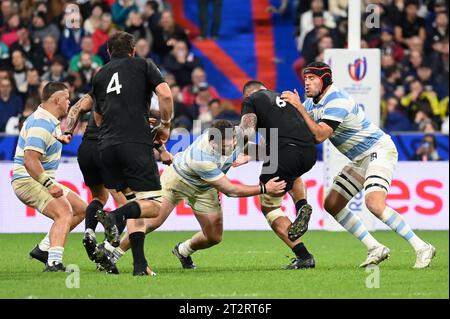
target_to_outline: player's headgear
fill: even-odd
[[[320,62],[313,62],[309,64],[308,64],[304,70],[304,72],[303,70],[304,76],[311,75],[318,77],[321,81],[322,85],[319,92],[319,95],[323,93],[333,82],[332,81],[332,72],[330,67],[326,63]]]

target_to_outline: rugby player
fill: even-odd
[[[61,136],[60,119],[67,115],[69,104],[69,91],[63,83],[57,82],[50,82],[45,85],[42,94],[42,103],[33,114],[28,117],[21,130],[15,154],[12,181],[12,187],[17,197],[26,205],[34,208],[54,221],[49,232],[41,242],[30,252],[30,256],[46,264],[43,272],[55,272],[66,271],[63,262],[64,245],[68,234],[74,228],[84,219],[86,206],[83,200],[75,193],[65,186],[55,181],[56,173],[60,161],[62,146],[55,136]]]
[[[135,52],[133,36],[125,32],[118,32],[111,36],[107,43],[108,51],[111,57],[111,61],[101,68],[93,78],[93,94],[95,102],[94,115],[96,124],[99,128],[99,148],[102,162],[108,175],[114,179],[105,181],[105,187],[123,192],[129,203],[109,213],[100,208],[95,215],[105,228],[105,235],[114,247],[119,245],[119,233],[117,225],[128,218],[127,224],[133,256],[134,264],[133,275],[152,275],[144,254],[145,226],[142,218],[156,217],[160,208],[161,194],[161,187],[157,165],[153,156],[153,141],[159,144],[163,144],[168,140],[173,109],[173,102],[170,88],[164,81],[160,72],[153,62],[134,57]],[[161,116],[161,122],[154,130],[154,136],[150,128],[149,113],[151,98],[154,91],[158,97]]]
[[[275,177],[263,184],[253,186],[234,184],[227,178],[226,174],[243,149],[243,143],[238,143],[235,130],[232,123],[226,120],[216,120],[208,131],[200,136],[184,151],[176,154],[173,160],[173,164],[165,169],[161,177],[163,196],[162,205],[157,218],[146,219],[147,233],[156,230],[168,217],[181,200],[185,200],[192,209],[202,229],[189,239],[176,245],[172,252],[179,260],[184,269],[195,269],[196,265],[192,261],[191,255],[197,250],[206,249],[218,244],[222,241],[223,229],[223,214],[219,197],[219,191],[230,197],[246,197],[264,193],[275,195],[283,193],[286,183]],[[114,252],[117,261],[129,247],[129,240],[125,235],[120,245]]]
[[[314,141],[314,137],[302,117],[293,106],[281,99],[280,93],[268,90],[261,81],[252,80],[246,83],[243,89],[244,99],[242,103],[242,115],[240,127],[243,135],[251,140],[256,133],[256,130],[265,135],[266,153],[267,157],[264,162],[259,180],[263,183],[276,176],[286,181],[286,189],[281,195],[273,196],[266,194],[260,195],[261,209],[269,224],[273,230],[282,241],[291,248],[295,255],[291,264],[286,267],[288,269],[315,268],[315,259],[309,252],[303,242],[298,238],[306,232],[312,209],[306,199],[306,188],[300,177],[311,169],[316,161],[316,149]],[[282,197],[288,191],[295,203],[297,216],[293,224],[281,209]],[[299,236],[293,240],[289,235],[289,229],[294,229],[298,232]],[[274,132],[277,139],[272,140],[271,136]]]
[[[295,106],[302,116],[315,138],[316,143],[321,143],[327,139],[344,155],[351,160],[335,178],[331,190],[325,199],[324,208],[329,213],[348,231],[362,242],[368,248],[368,258],[359,266],[364,267],[374,264],[378,264],[389,257],[390,249],[381,244],[367,231],[360,218],[346,208],[348,202],[364,188],[365,194],[365,203],[370,212],[408,242],[416,252],[416,260],[414,268],[424,268],[429,266],[436,252],[434,247],[417,236],[399,213],[385,204],[395,166],[399,157],[396,148],[391,138],[369,120],[356,102],[344,91],[333,85],[331,68],[326,64],[321,62],[313,62],[306,67],[304,71],[306,100],[302,103],[297,92],[285,91],[282,95],[283,100]],[[294,236],[299,235],[294,231]]]

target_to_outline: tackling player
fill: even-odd
[[[146,219],[147,233],[156,230],[167,218],[181,200],[185,200],[192,209],[201,227],[201,231],[197,233],[191,238],[176,245],[172,252],[180,261],[183,268],[192,269],[196,267],[190,256],[196,251],[209,248],[221,242],[223,233],[223,214],[219,198],[219,191],[230,197],[246,197],[261,194],[275,195],[282,194],[286,185],[285,181],[277,181],[277,176],[262,184],[253,186],[234,184],[225,175],[243,149],[243,144],[238,143],[232,123],[226,120],[217,120],[208,131],[200,136],[184,151],[176,154],[173,160],[173,164],[165,169],[161,177],[163,193],[162,205],[157,218]],[[116,259],[120,258],[129,247],[129,238],[124,237],[120,245],[114,252]]]

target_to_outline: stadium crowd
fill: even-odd
[[[35,110],[39,103],[39,89],[48,81],[63,81],[69,86],[71,104],[91,90],[91,80],[97,69],[109,61],[106,45],[107,39],[118,30],[125,30],[136,37],[136,55],[146,59],[152,59],[161,70],[172,91],[175,107],[173,126],[193,130],[193,120],[198,119],[207,124],[216,119],[240,120],[233,104],[221,99],[216,89],[209,83],[201,61],[191,50],[191,35],[176,22],[169,2],[164,0],[134,0],[76,1],[80,15],[74,14],[74,5],[68,1],[56,0],[2,0],[0,11],[0,133],[18,134],[21,123]],[[448,134],[449,127],[448,104],[448,63],[449,59],[448,16],[445,0],[365,0],[363,7],[366,17],[374,13],[382,24],[377,28],[368,28],[363,25],[362,47],[380,48],[382,52],[382,83],[381,110],[382,126],[387,132],[398,131],[422,131],[427,133],[442,132]],[[293,64],[298,76],[305,65],[313,61],[322,61],[325,48],[346,47],[347,9],[348,0],[313,0],[309,1],[295,1],[295,21],[297,28],[297,45],[301,57]],[[82,133],[87,122],[86,115],[75,133]],[[279,14],[288,7],[289,0],[282,1]],[[365,12],[368,4],[373,4],[372,11]],[[216,31],[212,38],[217,38]]]
[[[364,0],[362,6],[363,16],[361,48],[379,48],[381,52],[381,72],[382,76],[381,99],[381,119],[382,127],[386,132],[399,131],[422,131],[426,133],[442,132],[448,135],[449,129],[448,103],[449,97],[448,83],[449,75],[449,55],[448,10],[445,0]],[[323,61],[324,50],[328,48],[342,48],[346,46],[347,28],[347,10],[348,0],[313,0],[311,1],[301,1],[296,14],[297,36],[297,46],[301,56],[294,64],[295,73],[300,75],[304,66],[313,61]],[[299,76],[300,81],[304,80]]]

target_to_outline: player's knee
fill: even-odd
[[[219,244],[222,240],[222,234],[211,234],[207,236],[208,241],[211,245],[215,245]]]
[[[336,204],[333,200],[328,200],[330,199],[326,200],[325,200],[324,204],[324,208],[326,212],[327,212],[333,216],[334,216],[340,211],[337,211]]]
[[[59,222],[66,223],[71,223],[71,221],[73,217],[73,212],[72,208],[63,207],[56,209],[54,216],[54,220]]]
[[[385,204],[383,200],[381,200],[375,196],[371,196],[370,194],[367,194],[365,198],[365,202],[366,206],[370,212],[376,215],[381,215],[385,208]]]

